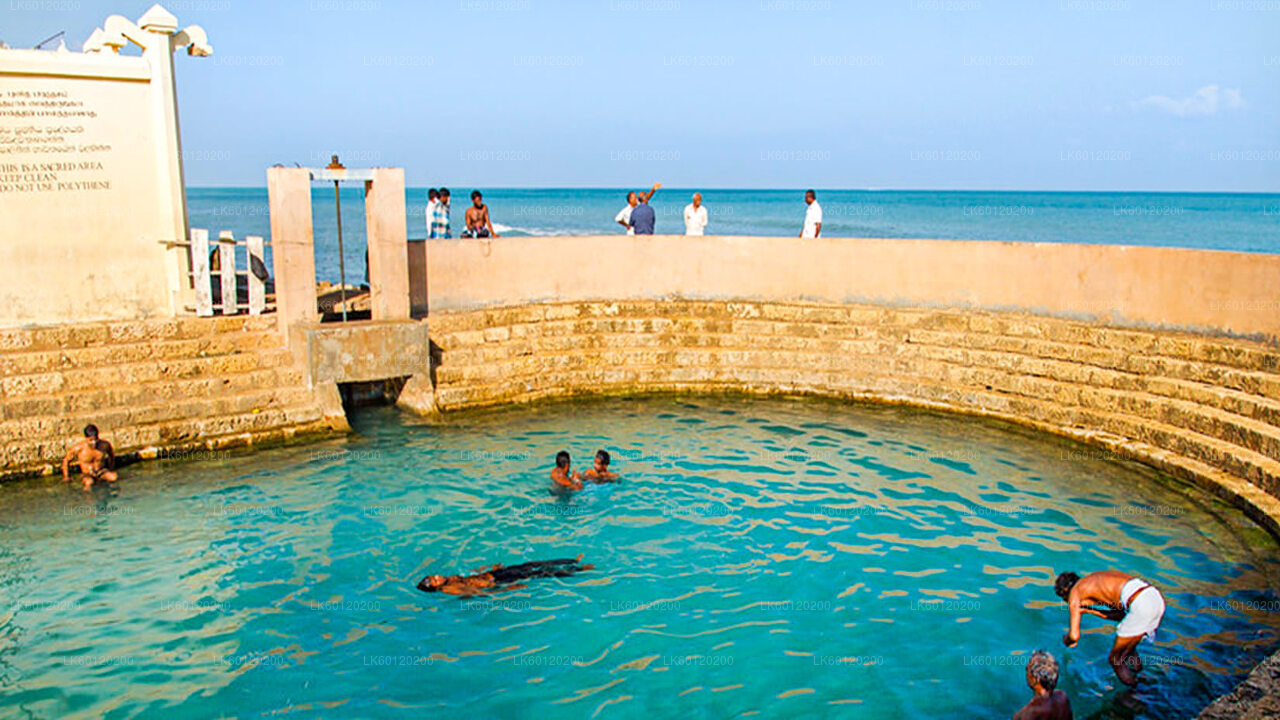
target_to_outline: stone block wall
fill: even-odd
[[[57,472],[66,449],[81,437],[84,424],[94,423],[122,456],[150,457],[187,449],[214,448],[291,438],[299,434],[326,433],[332,429],[277,330],[275,315],[204,318],[190,317],[0,329],[0,478]]]

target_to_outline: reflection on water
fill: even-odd
[[[1028,698],[1021,665],[1036,647],[1055,653],[1078,717],[1191,717],[1280,644],[1275,542],[1234,510],[1209,496],[1090,449],[1000,426],[897,409],[852,407],[819,402],[660,398],[604,401],[460,415],[444,426],[420,426],[388,409],[357,417],[358,436],[323,444],[130,467],[121,485],[85,493],[49,479],[10,485],[0,495],[0,701],[3,715],[189,717],[248,716],[274,712],[371,717],[466,708],[483,716],[646,717],[652,712],[720,717],[748,713],[879,718],[1008,716]],[[1115,567],[1160,585],[1169,607],[1156,644],[1142,646],[1149,681],[1130,694],[1116,687],[1106,660],[1112,628],[1091,617],[1077,649],[1060,646],[1067,613],[1050,588],[1057,571]],[[569,578],[532,581],[529,588],[470,600],[422,594],[413,588],[421,575],[579,554],[598,569]],[[554,453],[567,448],[583,469],[598,446],[610,449],[624,482],[557,499],[546,490]]]

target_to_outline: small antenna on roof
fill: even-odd
[[[45,45],[49,43],[54,40],[64,37],[66,33],[65,30],[59,32],[35,45],[33,49],[40,50]]]

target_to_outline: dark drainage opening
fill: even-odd
[[[348,414],[361,408],[394,405],[409,376],[404,376],[375,381],[344,383],[338,384],[344,410]]]

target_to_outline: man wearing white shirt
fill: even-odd
[[[692,203],[684,208],[684,219],[686,230],[685,234],[688,236],[702,236],[708,223],[708,213],[706,207],[702,205],[702,197],[700,193],[695,193],[692,197]]]
[[[634,229],[631,225],[631,215],[634,208],[638,205],[639,199],[638,194],[633,191],[628,193],[627,198],[627,204],[615,217],[615,221],[626,229],[626,235],[634,235]],[[661,183],[655,183],[651,189],[646,195],[646,200],[651,199],[656,192],[661,187]]]
[[[821,232],[823,217],[822,208],[816,200],[816,192],[811,189],[806,191],[805,196],[805,201],[808,206],[805,215],[804,224],[799,237],[803,239],[812,238],[817,238]]]
[[[428,200],[425,213],[426,223],[429,232],[431,227],[434,207],[438,202],[438,191],[434,188],[430,188],[428,191]]]

